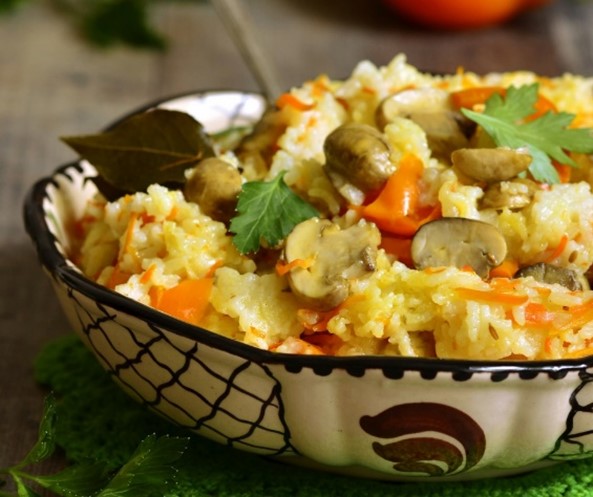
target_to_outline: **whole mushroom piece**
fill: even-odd
[[[414,122],[425,132],[428,144],[434,156],[448,163],[452,152],[457,149],[467,147],[469,142],[468,135],[473,129],[470,123],[460,112],[453,110],[449,92],[434,88],[412,88],[397,92],[385,98],[378,107],[375,114],[375,120],[379,129],[383,129],[397,118],[406,118]]]
[[[349,123],[338,127],[327,136],[324,143],[324,150],[326,161],[324,168],[328,176],[341,195],[353,204],[360,205],[364,199],[366,193],[380,189],[395,170],[395,165],[390,161],[391,150],[390,146],[381,133],[371,126],[365,124]]]
[[[289,284],[293,292],[308,308],[321,311],[333,309],[345,300],[349,294],[349,280],[361,277],[374,271],[376,267],[376,256],[381,237],[380,233],[374,224],[363,221],[343,230],[336,224],[326,219],[312,218],[298,224],[286,238],[282,257],[285,264],[293,266],[287,274]]]
[[[412,259],[417,269],[432,267],[454,266],[460,268],[471,267],[482,278],[488,277],[490,269],[501,264],[506,256],[507,252],[507,246],[504,237],[496,227],[488,223],[472,219],[462,218],[445,217],[425,224],[419,228],[412,241],[411,250]]]
[[[184,190],[184,195],[187,200],[198,204],[202,212],[218,221],[226,223],[234,216],[238,196],[242,187],[242,179],[239,171],[230,164],[218,158],[211,157],[203,160],[189,173]]]
[[[495,148],[464,148],[456,150],[451,154],[452,165],[467,176],[476,180],[490,183],[500,181],[510,180],[528,169],[533,159],[526,149],[513,149],[501,147]]]

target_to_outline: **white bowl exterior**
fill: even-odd
[[[215,441],[243,450],[269,456],[301,456],[323,466],[363,468],[386,479],[408,479],[411,471],[394,469],[394,462],[379,455],[373,447],[417,439],[437,439],[463,457],[461,463],[451,471],[445,459],[428,462],[428,468],[436,473],[432,477],[447,475],[474,478],[484,473],[491,475],[513,474],[537,465],[543,460],[553,461],[583,455],[582,446],[570,443],[559,444],[572,412],[571,398],[582,383],[578,372],[570,372],[560,381],[543,374],[527,380],[513,374],[503,381],[493,381],[490,373],[473,374],[469,380],[458,381],[448,372],[439,372],[434,379],[426,379],[417,371],[406,371],[401,379],[386,378],[381,369],[368,369],[359,378],[340,368],[321,375],[308,367],[292,373],[282,364],[257,363],[147,324],[139,319],[101,305],[56,281],[56,289],[67,316],[78,334],[120,386],[134,398],[167,419]],[[592,450],[593,414],[585,410],[576,414],[571,433],[578,434],[588,453]],[[398,426],[407,421],[401,418],[401,406],[409,414],[422,417],[434,429],[391,435],[385,425]],[[366,432],[361,420],[380,417],[384,413],[382,436]],[[450,434],[463,423],[479,435],[468,440]],[[589,405],[593,384],[580,392],[583,408]],[[479,440],[483,435],[483,445],[471,448],[471,441]],[[415,455],[411,454],[403,462],[414,462]],[[474,452],[474,461],[468,454]]]
[[[465,455],[467,451],[462,441],[445,432],[439,432],[438,426],[445,422],[438,409],[443,406],[459,410],[461,415],[450,420],[458,423],[469,422],[464,416],[469,416],[484,436],[483,454],[472,470],[488,467],[504,470],[527,466],[549,455],[565,428],[565,422],[571,409],[567,400],[580,381],[576,372],[561,381],[552,380],[546,374],[530,380],[522,380],[517,376],[501,382],[492,382],[490,373],[474,374],[471,379],[461,382],[454,380],[451,373],[440,371],[435,379],[424,379],[418,371],[406,371],[402,379],[387,379],[382,370],[366,370],[362,378],[353,377],[343,370],[334,370],[330,376],[320,378],[310,370],[304,370],[297,374],[288,373],[279,366],[276,374],[283,386],[282,400],[285,406],[287,424],[290,428],[294,447],[302,454],[325,464],[359,465],[388,474],[393,472],[393,463],[377,455],[372,444],[385,444],[420,436],[437,438],[453,445]],[[398,417],[400,406],[410,407],[405,411],[427,418],[427,424],[433,424],[434,430],[389,436],[388,415],[382,420],[384,436],[370,436],[361,426],[361,420],[391,413],[393,425],[406,421]],[[323,410],[313,410],[310,406],[323,406]]]
[[[336,366],[322,372],[309,366],[293,368],[281,363],[252,360],[190,338],[98,302],[55,274],[51,274],[57,295],[73,328],[125,391],[157,413],[178,424],[214,440],[247,451],[290,459],[300,457],[327,467],[360,468],[375,477],[404,480],[413,477],[472,478],[520,472],[550,462],[593,455],[593,371],[575,367],[562,378],[541,371],[529,378],[514,371],[499,379],[491,371],[475,372],[461,379],[451,372],[441,370],[432,377],[413,368],[402,368],[401,377],[389,378],[382,369],[365,368],[360,375]],[[85,162],[57,173],[48,185],[42,207],[49,231],[56,239],[56,250],[66,257],[71,249],[67,227],[80,213],[95,187],[86,178],[93,170]],[[266,105],[262,97],[239,93],[209,93],[204,95],[181,97],[161,106],[189,111],[211,131],[222,130],[232,124],[247,124],[259,118]]]

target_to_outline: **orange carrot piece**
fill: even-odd
[[[529,300],[527,295],[499,292],[492,290],[482,290],[460,287],[462,288],[456,288],[456,291],[460,297],[469,300],[487,303],[491,303],[512,306],[524,305]]]
[[[303,102],[296,97],[290,93],[284,93],[280,95],[276,101],[276,106],[281,109],[287,106],[290,106],[298,110],[303,111],[309,110],[314,108],[315,104],[308,104]]]
[[[568,235],[564,234],[561,239],[559,243],[554,249],[545,259],[543,262],[547,262],[548,263],[552,261],[561,255],[565,249],[567,245],[568,241]]]
[[[209,304],[209,299],[213,284],[213,278],[203,278],[201,279],[187,279],[182,281],[174,287],[160,291],[153,292],[151,295],[151,305],[157,309],[173,316],[181,320],[197,325],[203,318]]]
[[[156,269],[156,264],[151,264],[148,269],[144,272],[140,279],[140,283],[145,284],[149,282],[153,274]]]
[[[549,327],[559,315],[555,312],[551,311],[543,304],[532,302],[525,307],[525,322],[527,326],[542,326]]]
[[[512,278],[519,268],[519,264],[515,261],[510,259],[506,259],[503,263],[498,266],[494,268],[490,271],[490,278]]]
[[[409,267],[413,267],[413,262],[411,254],[411,238],[404,238],[389,236],[387,234],[383,234],[381,239],[380,248],[382,248],[389,254],[393,255],[401,262]]]
[[[501,87],[477,87],[469,88],[457,91],[451,93],[452,104],[458,109],[464,108],[471,109],[476,105],[485,103],[493,94],[497,93],[504,97],[506,91]]]
[[[567,358],[571,359],[582,358],[588,356],[593,355],[593,346],[590,346],[583,349],[569,353],[565,354],[564,357]]]
[[[561,164],[556,161],[551,161],[558,174],[561,183],[569,183],[571,178],[572,169],[571,165]]]
[[[540,93],[537,100],[534,105],[535,109],[534,113],[528,116],[523,120],[527,121],[531,121],[543,116],[546,112],[557,112],[557,108],[554,103],[542,95]]]
[[[119,265],[116,265],[113,270],[108,280],[105,285],[108,288],[113,290],[117,285],[126,283],[130,279],[131,274],[120,269]]]
[[[285,275],[293,269],[297,267],[305,269],[310,268],[314,261],[312,257],[305,259],[294,259],[293,261],[286,263],[279,259],[275,266],[275,270],[278,275],[281,276]]]
[[[129,252],[134,232],[134,227],[140,215],[136,212],[132,212],[129,219],[127,228],[125,233],[124,242],[122,246],[122,253],[127,253]]]
[[[369,204],[358,209],[362,217],[375,223],[380,229],[389,233],[401,236],[412,236],[422,224],[441,216],[440,205],[422,209],[419,206],[420,187],[419,182],[423,172],[423,163],[419,158],[409,153],[403,157],[395,173],[390,176],[385,185],[376,198]]]
[[[506,94],[506,89],[499,87],[473,87],[451,93],[452,104],[458,109],[464,108],[471,109],[476,105],[483,104],[494,94],[498,94],[504,97]],[[525,118],[525,121],[532,121],[542,116],[548,112],[556,112],[557,109],[553,102],[542,95],[538,95],[538,98],[534,105],[535,109],[533,113]]]
[[[310,344],[318,348],[324,355],[335,355],[340,348],[344,343],[342,339],[336,335],[326,332],[321,332],[308,335],[302,335],[301,339]]]

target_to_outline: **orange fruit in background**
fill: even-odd
[[[449,29],[461,29],[476,28],[501,23],[524,11],[543,6],[552,0],[384,0],[385,4],[407,19],[429,27]]]

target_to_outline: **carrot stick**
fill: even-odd
[[[280,260],[278,260],[275,266],[275,270],[278,275],[281,276],[285,275],[293,269],[297,267],[305,269],[310,268],[314,261],[312,257],[305,259],[295,259],[292,261],[287,263]]]
[[[567,245],[568,241],[568,235],[564,234],[561,239],[559,243],[551,253],[547,256],[543,262],[547,262],[548,263],[552,261],[561,255],[565,249]]]
[[[462,288],[456,288],[456,291],[460,297],[468,300],[512,306],[516,306],[524,304],[528,301],[528,296],[526,295],[499,292],[492,290],[482,290],[460,287]]]

